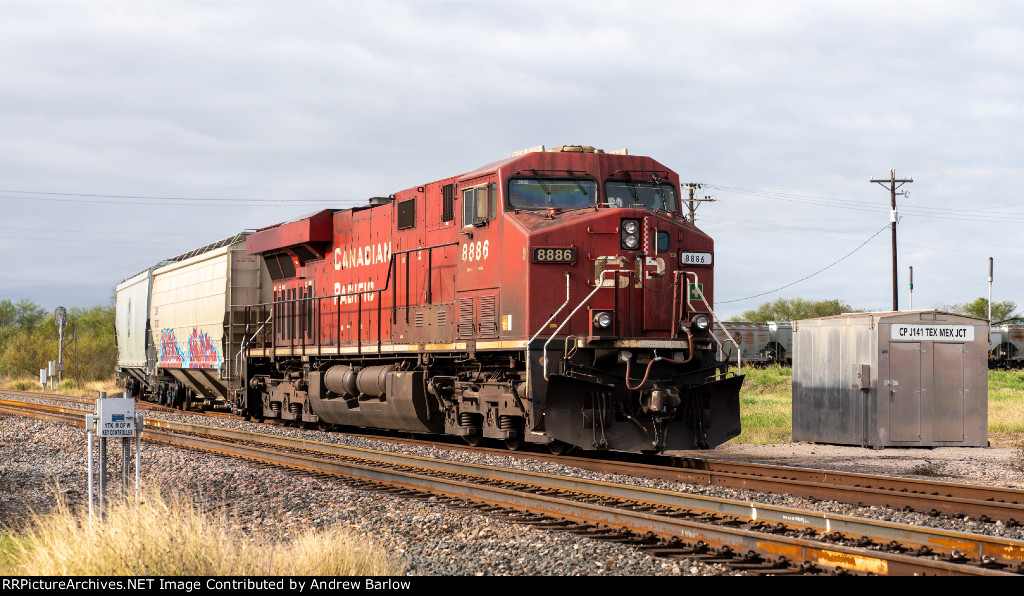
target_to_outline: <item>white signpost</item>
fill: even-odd
[[[107,460],[106,453],[106,438],[122,437],[122,494],[127,495],[129,481],[131,438],[135,438],[135,483],[136,499],[139,499],[140,481],[140,446],[143,416],[135,412],[135,400],[129,396],[125,398],[107,398],[105,392],[98,392],[95,414],[86,415],[86,431],[88,435],[88,486],[90,521],[93,517],[94,491],[93,433],[99,440],[99,473],[98,502],[101,515],[106,497]]]

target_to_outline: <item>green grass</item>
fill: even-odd
[[[791,441],[792,409],[791,391],[792,379],[792,369],[776,365],[763,368],[746,367],[742,370],[745,377],[743,387],[740,394],[741,434],[730,442],[748,444],[760,444],[787,443]]]
[[[763,367],[744,367],[743,372],[746,377],[740,395],[740,406],[742,433],[731,443],[756,444],[786,443],[791,441],[792,413],[792,368],[778,366]],[[994,446],[1016,446],[1024,444],[1024,371],[990,370],[988,374],[988,427],[990,443]]]
[[[990,442],[994,445],[1013,446],[1024,439],[1024,371],[1000,371],[989,371],[988,411],[989,421],[988,427]]]

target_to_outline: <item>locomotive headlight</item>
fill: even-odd
[[[593,321],[595,328],[600,329],[607,329],[611,327],[612,321],[612,317],[610,313],[606,312],[601,312],[596,314],[595,315]]]
[[[701,331],[707,330],[710,326],[710,320],[708,316],[704,314],[696,314],[691,320],[693,326],[697,329]]]
[[[632,219],[626,219],[622,221],[621,232],[621,246],[623,249],[634,250],[638,249],[640,245],[639,234],[639,221]]]

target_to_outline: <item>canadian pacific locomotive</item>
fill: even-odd
[[[253,420],[274,419],[308,425],[374,428],[461,436],[472,445],[494,438],[515,449],[526,443],[547,445],[556,452],[570,447],[648,452],[717,446],[740,433],[739,392],[743,377],[730,372],[714,330],[714,241],[682,216],[678,175],[652,158],[565,145],[556,149],[533,148],[467,173],[410,188],[351,209],[323,211],[241,235],[161,263],[118,287],[118,338],[120,355],[135,341],[135,358],[121,357],[119,372],[134,390],[169,403],[219,404]],[[126,311],[134,290],[135,322]]]

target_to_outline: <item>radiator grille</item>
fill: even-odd
[[[480,337],[493,337],[497,336],[496,306],[496,295],[481,296],[480,303]]]
[[[474,298],[459,298],[459,311],[458,334],[460,338],[469,338],[473,337],[475,328],[474,323]]]
[[[445,222],[454,220],[454,185],[450,184],[442,186],[442,221]]]

